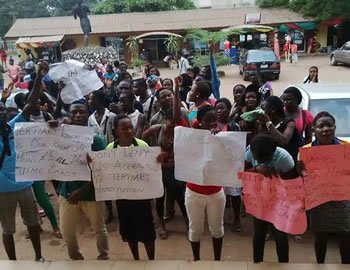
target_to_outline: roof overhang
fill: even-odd
[[[234,26],[222,29],[223,32],[235,32],[243,34],[251,32],[260,32],[265,33],[270,32],[275,30],[275,28],[269,26],[263,25],[247,24],[243,24],[245,25]]]
[[[59,42],[59,43],[63,40],[64,36],[65,35],[57,35],[53,36],[45,36],[31,37],[27,37],[19,38],[15,43],[17,48],[29,48],[31,47],[36,48],[44,46],[46,44],[50,47],[54,45],[55,43]]]
[[[158,35],[156,36],[162,35],[171,36],[175,36],[180,38],[182,37],[181,35],[169,32],[147,32],[149,33],[145,33],[138,36],[135,38],[138,39],[143,38],[149,36],[154,36]]]

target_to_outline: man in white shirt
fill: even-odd
[[[112,130],[112,125],[115,114],[111,112],[106,108],[104,107],[106,98],[104,93],[100,90],[96,90],[90,94],[89,103],[89,108],[95,111],[89,116],[88,122],[88,126],[93,128],[96,135],[100,136],[104,139],[107,144],[114,141]]]
[[[189,62],[187,58],[188,57],[188,53],[187,51],[185,52],[179,52],[178,54],[178,58],[180,58],[179,63],[178,61],[179,73],[180,75],[188,73],[187,72],[187,70],[190,66]]]

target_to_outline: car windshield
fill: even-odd
[[[277,61],[275,54],[271,51],[267,50],[267,51],[262,50],[258,50],[256,51],[250,51],[248,52],[248,56],[247,61],[250,62],[256,62],[273,61],[271,62]]]
[[[350,99],[325,99],[323,100],[311,100],[310,105],[310,112],[315,116],[318,112],[325,111],[329,112],[335,117],[336,121],[336,137],[350,137],[350,123],[349,119],[350,115]]]

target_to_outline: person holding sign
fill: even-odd
[[[342,264],[350,264],[350,201],[333,201],[324,203],[310,210],[310,228],[315,234],[315,241],[314,245],[317,263],[324,264],[326,255],[328,238],[332,234],[336,234],[339,238],[339,247]],[[336,124],[335,119],[332,115],[327,112],[320,112],[315,117],[313,121],[313,130],[316,138],[312,143],[303,147],[314,147],[326,145],[343,145],[348,143],[335,137]]]
[[[246,171],[260,173],[266,177],[270,177],[273,175],[277,175],[284,179],[291,179],[297,177],[295,169],[294,171],[295,163],[291,155],[285,150],[279,147],[277,147],[275,141],[270,136],[263,134],[259,134],[253,138],[250,145],[247,149],[245,155],[246,167]],[[271,223],[254,217],[253,255],[255,263],[263,262],[265,242],[266,235],[269,227],[272,227],[279,263],[285,263],[289,261],[289,247],[287,234],[277,229]]]
[[[216,101],[215,107],[217,114],[217,121],[218,119],[216,131],[218,132],[235,131],[240,131],[239,125],[232,120],[229,119],[229,115],[231,111],[232,107],[231,102],[226,98],[221,98]],[[224,189],[225,193],[231,201],[231,205],[233,212],[233,218],[234,216],[232,227],[233,232],[242,232],[242,226],[240,218],[241,204],[241,188],[225,187]]]
[[[312,139],[312,123],[313,117],[310,112],[299,107],[302,101],[302,95],[298,88],[292,86],[287,88],[284,92],[281,98],[284,104],[285,113],[288,118],[294,119],[295,123],[295,127],[298,132],[304,139],[304,144],[311,143]]]
[[[174,141],[174,128],[177,126],[189,127],[187,116],[186,114],[185,117],[181,110],[181,101],[179,95],[179,89],[175,89],[175,97],[169,89],[162,88],[157,91],[157,98],[161,106],[161,110],[151,119],[155,123],[143,133],[142,137],[144,141],[155,136],[156,140],[156,145],[160,146],[162,150],[162,178],[166,193],[167,202],[173,201],[172,207],[170,207],[170,203],[167,206],[167,211],[172,210],[174,216],[174,205],[176,201],[185,220],[186,226],[188,226],[188,219],[184,201],[185,183],[175,179]],[[160,223],[160,238],[164,241],[167,237],[164,214],[164,209],[165,193],[164,196],[156,199],[156,207],[157,213]]]
[[[241,95],[239,103],[231,116],[234,121],[239,124],[242,131],[251,132],[247,134],[247,145],[251,140],[258,132],[258,123],[251,117],[253,121],[248,121],[248,119],[243,119],[242,115],[253,112],[258,109],[261,103],[261,94],[258,87],[254,84],[250,84],[245,90],[245,92]]]
[[[209,83],[206,81],[196,81],[192,86],[192,87],[189,93],[188,92],[189,101],[195,103],[190,107],[188,116],[191,126],[195,128],[199,128],[197,118],[197,113],[199,109],[200,108],[211,104],[208,101],[209,96],[211,95],[211,91]]]
[[[35,79],[33,89],[30,93],[26,104],[21,113],[7,123],[7,109],[4,104],[0,101],[0,147],[1,151],[0,162],[0,221],[2,229],[2,236],[3,244],[9,260],[17,260],[16,255],[14,237],[16,221],[15,222],[17,204],[19,204],[23,221],[27,228],[35,253],[35,261],[44,261],[41,251],[40,232],[41,231],[37,207],[32,189],[32,182],[16,182],[15,173],[16,158],[14,140],[14,128],[16,123],[25,122],[29,122],[31,113],[35,108],[40,97],[42,81],[43,78],[48,71],[49,67],[45,61],[38,64],[38,72]]]
[[[154,226],[152,213],[151,200],[117,200],[117,208],[120,228],[119,230],[122,237],[123,241],[128,242],[132,255],[135,260],[139,260],[138,242],[143,242],[149,259],[150,260],[154,260],[155,256],[155,243],[156,235]],[[131,120],[127,115],[120,114],[115,117],[113,126],[115,137],[115,141],[107,146],[105,150],[111,150],[120,147],[148,147],[147,143],[134,137],[133,130],[133,126]]]
[[[87,217],[96,234],[97,248],[99,253],[98,258],[100,260],[107,260],[109,251],[108,240],[108,235],[104,220],[104,206],[103,202],[96,202],[94,188],[92,181],[88,182],[80,181],[73,181],[71,182],[59,182],[56,190],[59,195],[59,211],[61,232],[64,240],[67,246],[69,257],[73,260],[83,260],[84,258],[79,249],[79,247],[76,234],[77,224],[82,221],[82,216]],[[86,105],[82,104],[72,104],[70,108],[70,117],[73,125],[86,126],[88,122],[88,110]],[[93,151],[105,150],[105,143],[103,139],[97,135],[95,135],[91,149]]]
[[[214,259],[218,262],[221,258],[221,254],[224,232],[223,220],[226,201],[225,195],[222,186],[204,186],[195,184],[188,182],[187,184],[185,196],[185,204],[189,220],[189,239],[191,244],[194,260],[196,261],[200,260],[200,239],[204,229],[205,215],[207,214],[208,221],[213,243]],[[214,132],[217,126],[217,119],[216,110],[209,105],[200,107],[197,113],[197,118],[200,129],[210,130]]]

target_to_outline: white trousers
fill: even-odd
[[[202,234],[204,230],[205,214],[207,214],[208,223],[210,232],[212,237],[216,238],[220,238],[224,236],[224,229],[223,222],[226,199],[223,189],[216,193],[215,194],[207,195],[200,194],[190,190],[191,189],[186,188],[185,199],[185,204],[189,220],[189,240],[192,242],[199,242]]]

